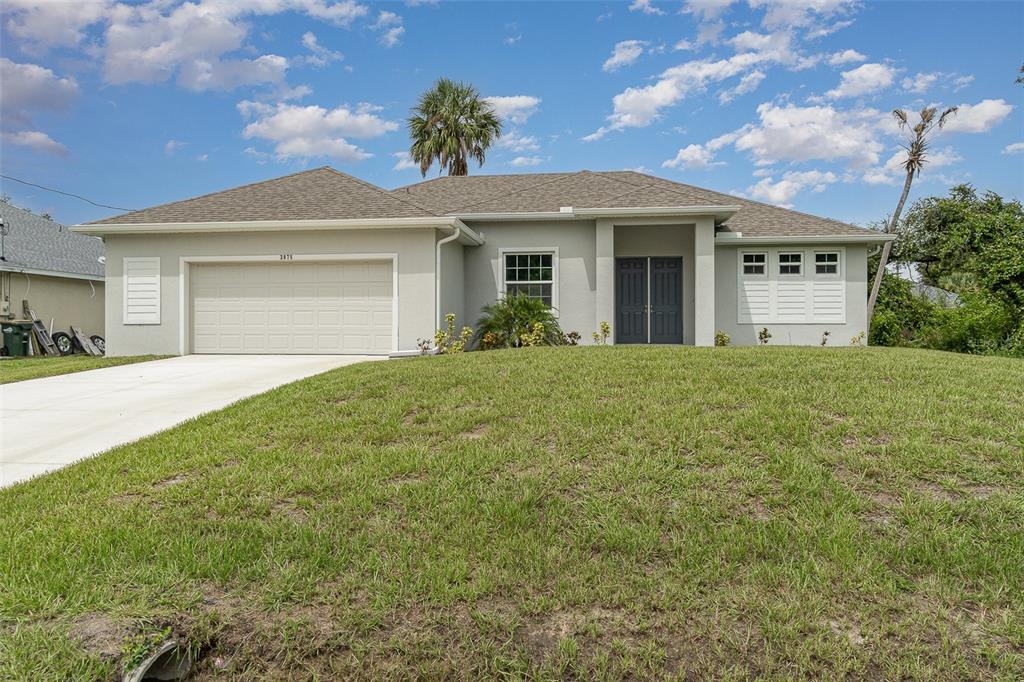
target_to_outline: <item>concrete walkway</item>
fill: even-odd
[[[188,419],[224,407],[239,400],[303,378],[357,362],[384,358],[365,356],[237,356],[191,355],[0,385],[0,488],[65,466],[77,460],[166,429]]]

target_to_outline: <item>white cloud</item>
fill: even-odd
[[[743,76],[738,85],[719,94],[719,99],[720,103],[725,104],[733,100],[735,97],[752,92],[756,89],[765,78],[766,74],[762,71],[754,71]]]
[[[28,148],[34,151],[51,154],[62,157],[68,156],[69,152],[67,148],[62,144],[54,140],[45,133],[38,131],[20,131],[16,132],[6,132],[2,133],[2,139],[4,143]]]
[[[637,61],[644,51],[647,41],[637,40],[625,40],[617,43],[614,47],[611,55],[603,64],[602,69],[606,72],[612,72],[624,66],[630,65]]]
[[[187,145],[187,143],[178,140],[170,139],[165,143],[164,147],[164,151],[165,155],[171,156],[179,149]]]
[[[205,153],[196,156],[196,160],[200,162],[204,162],[208,161],[209,157],[209,154]]]
[[[514,167],[530,167],[540,165],[543,161],[543,159],[537,156],[518,156],[511,161],[510,165]]]
[[[1024,153],[1024,142],[1020,142],[1014,143],[1008,145],[1002,150],[1002,154],[1019,154]]]
[[[685,0],[682,12],[695,15],[702,21],[707,21],[717,19],[735,0]]]
[[[918,72],[915,76],[904,78],[902,82],[903,89],[909,92],[920,94],[927,92],[940,78],[943,74],[939,72],[926,73]]]
[[[32,112],[39,111],[62,112],[67,111],[79,92],[78,86],[73,78],[60,78],[51,70],[35,64],[20,64],[0,56],[0,116],[5,126],[30,124]]]
[[[419,169],[419,164],[413,160],[408,151],[400,151],[390,154],[397,160],[392,170],[400,171],[414,169]]]
[[[405,31],[403,23],[402,17],[390,11],[383,10],[379,12],[377,21],[373,26],[382,32],[379,42],[386,47],[390,48],[399,44]]]
[[[516,95],[512,96],[496,96],[486,97],[485,100],[492,106],[499,117],[515,124],[523,124],[535,113],[542,100],[537,97],[525,95]]]
[[[979,133],[987,132],[1003,121],[1015,107],[1002,99],[986,99],[976,104],[960,104],[956,115],[947,119],[944,129],[946,132]]]
[[[782,179],[776,182],[770,177],[766,177],[747,189],[748,193],[756,199],[787,207],[791,206],[791,201],[798,194],[808,188],[813,192],[822,192],[831,184],[837,182],[839,178],[833,172],[812,171],[790,171],[783,174]]]
[[[893,154],[883,165],[867,169],[862,176],[864,182],[875,185],[879,184],[898,185],[904,181],[906,173],[903,165],[907,157],[906,151],[901,149]],[[964,159],[954,150],[948,147],[934,150],[926,155],[925,169],[942,167],[951,165]]]
[[[732,132],[714,138],[703,145],[691,144],[679,150],[675,158],[667,160],[661,164],[663,168],[670,168],[703,169],[715,165],[721,165],[722,162],[714,162],[715,153],[720,149],[735,142],[738,136],[737,132]]]
[[[837,32],[854,24],[854,20],[842,20],[829,24],[822,24],[808,30],[805,34],[806,40],[812,40],[830,35]]]
[[[877,164],[884,145],[877,139],[885,117],[883,113],[873,109],[839,111],[830,106],[801,107],[790,104],[783,106],[765,102],[757,108],[760,124],[749,124],[740,130],[735,145],[737,150],[750,152],[758,165],[768,165],[780,161],[809,161],[814,160],[831,161],[846,160],[857,166]]]
[[[714,153],[703,146],[698,144],[691,144],[686,147],[679,150],[675,158],[666,161],[662,163],[662,167],[668,168],[703,169],[708,167],[712,164],[714,157]]]
[[[958,91],[971,84],[976,78],[972,75],[961,75],[963,76],[958,76],[953,79],[952,84],[954,91]]]
[[[316,35],[313,32],[309,31],[302,36],[301,43],[312,53],[302,58],[304,62],[313,66],[322,67],[330,63],[344,59],[343,53],[332,50],[320,44]]]
[[[866,60],[866,56],[852,49],[847,49],[840,52],[836,52],[830,55],[828,59],[828,63],[833,66],[837,66],[857,62],[862,62]]]
[[[194,59],[182,65],[177,78],[178,84],[187,89],[196,91],[217,90],[232,90],[241,86],[269,83],[284,86],[285,78],[288,67],[288,60],[281,56],[269,54],[252,59],[230,59],[222,61],[218,59]],[[302,93],[308,94],[308,89]]]
[[[500,136],[496,142],[496,146],[500,148],[507,149],[513,152],[520,152],[537,151],[541,147],[535,137],[520,134],[518,130],[514,129]]]
[[[868,63],[851,70],[842,73],[840,84],[834,89],[828,91],[826,95],[831,98],[854,97],[872,93],[891,86],[897,73],[895,69],[886,65],[877,63]]]
[[[111,8],[111,3],[106,0],[79,0],[75,2],[44,2],[37,0],[4,0],[4,13],[7,17],[5,27],[11,36],[20,40],[32,52],[41,52],[52,47],[75,47],[84,40],[86,28],[104,19]]]
[[[237,107],[244,118],[254,119],[245,126],[242,134],[245,139],[261,139],[274,143],[274,152],[278,159],[321,157],[329,157],[349,162],[362,160],[373,155],[348,142],[346,138],[373,138],[398,129],[398,124],[378,117],[379,107],[362,102],[354,110],[345,105],[329,110],[319,106],[302,106],[280,103],[273,105],[243,100]]]
[[[764,7],[766,11],[762,23],[767,29],[812,27],[813,32],[820,33],[823,29],[814,26],[820,21],[850,12],[859,4],[859,0],[749,0],[750,7],[756,9]]]
[[[633,0],[632,4],[628,7],[629,11],[639,11],[644,14],[653,15],[663,15],[666,13],[651,4],[652,0]]]
[[[695,49],[695,47],[691,41],[685,39],[681,39],[673,45],[673,51],[687,51]]]

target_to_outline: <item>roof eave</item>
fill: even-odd
[[[207,232],[299,231],[318,230],[455,227],[459,222],[457,218],[450,216],[429,217],[308,220],[227,221],[219,221],[180,223],[114,223],[73,225],[69,229],[73,232],[98,236],[107,236],[121,234],[198,233]]]
[[[7,272],[11,273],[53,277],[104,282],[104,275],[96,275],[85,273],[74,273],[27,267],[16,265],[8,262],[0,263],[0,272]]]

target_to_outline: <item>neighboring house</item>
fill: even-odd
[[[27,299],[36,315],[53,331],[67,331],[72,324],[90,336],[104,333],[104,244],[99,238],[69,232],[69,228],[6,202],[0,202],[0,217],[3,221],[3,235],[0,239],[0,320],[23,319],[23,300]]]
[[[774,344],[819,344],[826,329],[839,344],[866,329],[867,252],[888,238],[878,232],[628,171],[443,177],[388,191],[326,167],[113,217],[72,229],[105,238],[108,257],[107,350],[112,355],[152,353],[391,353],[416,351],[418,339],[430,339],[446,313],[455,313],[460,324],[474,324],[482,306],[513,290],[544,298],[557,310],[563,330],[578,330],[586,341],[603,320],[611,323],[614,343],[713,344],[716,330],[725,330],[736,344],[756,344],[759,329],[769,327]]]

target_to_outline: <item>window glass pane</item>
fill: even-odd
[[[541,279],[548,281],[553,280],[553,270],[549,263],[547,267],[542,268],[541,275]]]
[[[764,265],[754,264],[744,265],[744,274],[751,275],[764,275]]]
[[[752,264],[763,263],[765,262],[765,254],[744,254],[743,258],[743,262]]]

